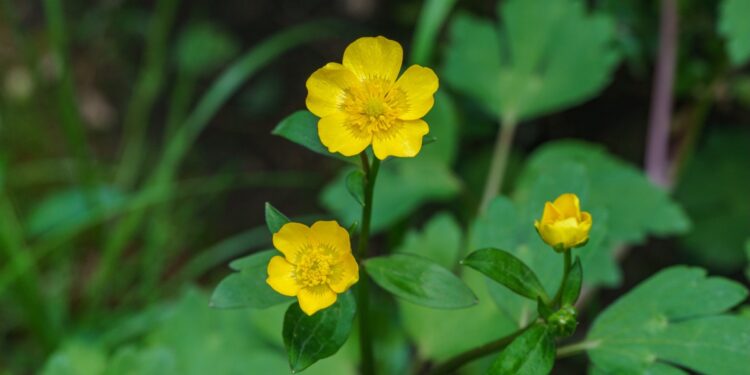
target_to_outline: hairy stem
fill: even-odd
[[[485,212],[492,200],[499,192],[502,186],[504,176],[508,158],[512,145],[512,141],[514,136],[516,123],[512,118],[508,118],[501,121],[500,128],[493,151],[490,168],[487,177],[481,202],[479,208],[480,215]]]
[[[673,89],[676,61],[677,38],[678,28],[676,0],[662,0],[659,42],[659,50],[652,94],[651,110],[645,159],[647,173],[652,181],[660,186],[669,186],[671,182],[669,174],[669,135],[672,117]]]
[[[371,167],[366,153],[362,152],[360,155],[362,163],[362,168],[365,175],[365,200],[362,212],[361,229],[359,237],[358,252],[357,256],[360,266],[359,292],[357,296],[358,302],[360,351],[362,367],[360,372],[364,375],[370,375],[374,374],[374,358],[373,354],[371,333],[369,327],[370,320],[369,315],[369,279],[366,273],[362,269],[361,265],[367,256],[372,212],[374,187],[378,172],[380,163],[379,159],[374,158]]]

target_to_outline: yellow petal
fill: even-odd
[[[346,115],[339,112],[320,119],[318,123],[318,133],[322,144],[326,146],[331,153],[339,152],[346,156],[353,156],[359,154],[371,143],[372,137],[370,133],[358,131],[357,129],[346,124]]]
[[[335,221],[318,221],[312,225],[311,229],[315,238],[318,242],[335,251],[336,258],[337,258],[346,254],[351,254],[351,246],[349,232]]]
[[[544,208],[541,220],[539,221],[543,224],[550,224],[554,222],[562,217],[562,215],[558,209],[550,202],[546,202]]]
[[[579,199],[576,194],[567,193],[561,195],[555,200],[553,204],[565,218],[573,217],[580,221],[580,204]]]
[[[283,295],[290,296],[296,296],[299,290],[299,286],[294,277],[294,273],[295,267],[280,256],[274,256],[269,262],[267,269],[268,275],[266,282],[277,292]]]
[[[279,231],[273,235],[273,243],[274,247],[285,255],[286,260],[295,265],[296,263],[301,251],[303,251],[305,246],[310,245],[313,241],[310,228],[303,224],[290,222],[283,225]]]
[[[406,111],[400,114],[399,118],[403,120],[414,120],[419,119],[426,115],[432,107],[434,103],[434,94],[438,88],[438,78],[432,70],[418,65],[411,65],[398,80],[394,89],[401,90],[407,99]]]
[[[373,150],[376,157],[382,160],[389,156],[404,157],[412,157],[417,155],[421,149],[423,137],[429,132],[429,128],[426,122],[422,120],[402,121],[398,121],[387,131],[376,133],[373,137]]]
[[[359,280],[359,270],[358,265],[353,255],[350,253],[342,257],[339,263],[333,265],[332,269],[332,273],[328,284],[333,291],[337,293],[343,293]]]
[[[335,303],[337,299],[337,294],[332,291],[327,285],[320,285],[322,286],[310,287],[301,289],[297,295],[300,307],[307,315],[312,315],[320,310],[328,307]]]
[[[346,94],[346,90],[351,86],[360,84],[358,79],[351,71],[340,64],[336,63],[330,63],[316,71],[310,76],[306,83],[308,94],[306,100],[306,106],[312,113],[319,117],[324,117],[339,111],[340,106]]]
[[[403,56],[403,52],[399,43],[380,36],[376,37],[363,37],[358,39],[349,45],[344,52],[343,61],[343,65],[352,70],[357,77],[361,80],[369,79],[373,78],[386,80],[388,82],[395,82],[401,67]]]

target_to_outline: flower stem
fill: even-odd
[[[595,348],[599,346],[601,342],[599,339],[594,341],[584,341],[564,346],[558,348],[556,356],[558,358],[563,358],[573,356],[588,350]]]
[[[361,373],[364,375],[370,375],[374,374],[374,364],[371,334],[369,327],[369,278],[360,265],[360,273],[358,300],[360,353],[361,357]],[[372,209],[374,188],[380,163],[379,159],[373,158],[371,167],[365,151],[360,154],[362,162],[362,166],[365,177],[365,200],[362,212],[361,229],[359,237],[358,252],[358,260],[361,265],[367,256],[368,248]]]
[[[498,339],[492,342],[484,344],[475,348],[459,354],[433,369],[430,373],[432,375],[443,375],[450,374],[462,366],[467,363],[503,349],[508,345],[516,338],[526,331],[531,325],[530,325],[518,330],[513,333]]]
[[[571,253],[572,249],[568,249],[564,252],[563,269],[563,273],[559,288],[555,296],[551,307],[555,307],[559,304],[562,297],[562,293],[565,287],[565,284],[572,265],[572,258]]]
[[[502,187],[503,180],[512,143],[514,136],[516,124],[512,117],[502,119],[493,152],[490,168],[487,177],[481,202],[479,208],[480,215],[485,212],[491,203],[492,199],[496,197]]]

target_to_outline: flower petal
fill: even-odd
[[[277,292],[283,295],[290,296],[296,296],[300,288],[299,287],[294,276],[295,266],[288,262],[282,256],[273,256],[269,262],[267,270],[268,274],[267,283],[269,285]]]
[[[320,310],[328,307],[335,303],[337,299],[337,294],[332,291],[327,285],[319,285],[321,286],[311,287],[301,289],[297,295],[300,307],[307,315],[312,315]]]
[[[339,111],[339,107],[345,96],[346,90],[351,86],[360,84],[358,79],[351,71],[340,64],[336,63],[330,63],[315,71],[308,79],[306,83],[308,94],[306,100],[306,106],[312,113],[319,117],[324,117]]]
[[[353,127],[347,126],[346,119],[346,115],[342,113],[336,113],[320,119],[318,123],[318,132],[321,143],[327,147],[329,152],[333,153],[338,152],[346,156],[353,156],[358,154],[364,150],[371,143],[372,137],[371,133],[359,131]]]
[[[389,156],[406,157],[412,157],[417,155],[421,149],[423,137],[429,132],[429,128],[426,122],[422,120],[404,121],[397,120],[389,131],[377,133],[373,136],[373,150],[377,158],[383,160]]]
[[[403,120],[414,120],[419,119],[426,115],[432,107],[434,103],[434,94],[438,88],[438,78],[432,69],[423,67],[418,65],[411,65],[398,80],[394,88],[402,91],[406,98],[407,103],[406,107],[406,111],[400,114],[399,118]]]
[[[332,273],[328,284],[333,291],[337,293],[343,293],[359,280],[359,270],[357,262],[353,255],[350,253],[343,256],[339,263],[333,265],[332,269]]]
[[[344,52],[343,61],[343,65],[352,70],[357,77],[361,80],[372,78],[384,79],[388,82],[395,82],[401,67],[403,56],[402,48],[400,44],[381,36],[376,37],[363,37],[358,39],[349,45]]]
[[[342,227],[335,221],[318,221],[311,226],[314,238],[320,243],[326,245],[330,245],[330,248],[335,251],[334,255],[338,258],[347,254],[351,254],[351,245],[349,233],[346,229]]]
[[[287,261],[295,265],[300,254],[304,249],[305,246],[307,246],[313,242],[311,229],[303,224],[290,222],[283,225],[279,231],[273,235],[273,244],[276,249],[283,253]]]
[[[562,217],[562,213],[550,202],[546,202],[544,208],[541,220],[539,221],[543,224],[550,224]]]
[[[569,193],[565,193],[556,198],[553,204],[556,209],[566,218],[570,218],[573,217],[580,221],[580,202],[578,197],[574,194]]]

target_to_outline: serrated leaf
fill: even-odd
[[[291,299],[276,292],[266,283],[268,263],[272,257],[279,254],[274,250],[266,250],[232,262],[230,266],[239,272],[234,273],[224,278],[215,289],[211,298],[211,306],[217,308],[240,308],[244,307],[255,308],[265,308],[285,302],[291,301]]]
[[[750,155],[747,151],[747,146],[750,142],[750,132],[742,128],[713,130],[707,134],[702,145],[686,165],[675,192],[675,197],[682,203],[690,217],[694,222],[693,229],[680,239],[684,249],[700,264],[726,271],[739,271],[744,263],[743,245],[750,231],[750,211],[747,207],[747,193],[750,189]]]
[[[338,153],[331,153],[320,141],[317,128],[318,118],[308,111],[304,110],[300,110],[286,117],[276,126],[272,132],[273,135],[278,135],[304,147],[316,153],[356,164],[358,159],[344,156]]]
[[[487,372],[488,375],[541,375],[550,373],[554,364],[555,354],[555,348],[554,337],[548,330],[546,326],[539,324],[535,324],[524,332],[518,337],[506,348],[501,353]]]
[[[376,233],[388,227],[397,221],[402,219],[422,205],[428,202],[445,200],[455,195],[460,189],[460,181],[445,164],[431,160],[424,160],[417,158],[408,160],[403,159],[390,161],[381,166],[375,185],[371,232]],[[346,187],[346,177],[352,169],[344,169],[336,178],[323,189],[320,196],[321,204],[336,216],[341,224],[346,226],[361,218],[361,207],[349,193]]]
[[[450,28],[450,42],[442,77],[454,88],[480,102],[493,114],[516,120],[522,120],[569,107],[592,97],[607,83],[618,60],[614,47],[614,24],[608,17],[597,13],[587,14],[582,1],[568,0],[551,2],[543,0],[511,0],[500,3],[499,13],[502,23],[500,29],[489,21],[462,14],[456,17]]]
[[[402,254],[395,254],[389,256],[377,257],[369,259],[365,262],[365,269],[375,283],[384,289],[405,300],[423,306],[441,309],[455,309],[468,307],[476,304],[477,300],[472,291],[456,276],[448,270],[436,263],[426,258],[414,255]]]
[[[729,55],[733,65],[739,66],[747,62],[750,57],[750,23],[747,18],[750,17],[750,1],[746,0],[722,0],[720,8],[719,27],[719,31],[726,40],[728,47]]]
[[[289,218],[274,207],[268,202],[266,202],[265,207],[265,221],[270,233],[274,234],[280,230],[283,225],[290,222]]]
[[[562,291],[561,298],[561,305],[574,305],[578,299],[581,290],[583,279],[583,272],[580,260],[577,256],[566,278],[565,287]]]
[[[290,367],[293,373],[300,372],[320,360],[331,356],[337,352],[346,341],[350,334],[356,310],[356,304],[350,291],[339,295],[335,304],[310,316],[304,313],[297,303],[292,304],[287,311],[284,318],[283,334],[284,342],[288,355]]]
[[[346,185],[347,189],[350,194],[361,206],[365,206],[365,181],[364,183],[365,177],[363,172],[359,170],[353,170],[347,175],[346,180]]]
[[[520,260],[508,252],[498,249],[488,248],[475,251],[465,258],[461,263],[482,273],[491,279],[503,285],[509,289],[520,295],[535,301],[539,298],[545,301],[549,301],[549,297],[534,272]]]
[[[747,290],[736,282],[716,277],[706,277],[706,272],[701,269],[678,266],[664,270],[653,276],[619,299],[597,317],[585,340],[591,344],[588,353],[595,366],[608,373],[650,373],[656,363],[672,368],[672,364],[701,373],[722,374],[733,374],[748,373],[747,360],[750,356],[750,320],[726,314],[727,310],[738,304],[747,297]]]

